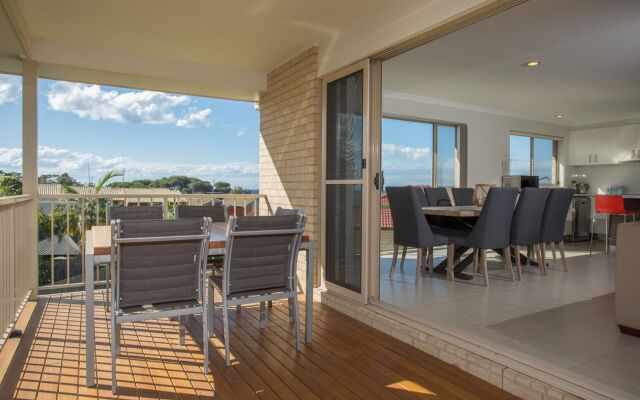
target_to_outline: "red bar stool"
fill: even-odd
[[[630,212],[631,211],[626,210],[624,204],[624,200],[622,195],[595,195],[594,199],[595,203],[595,210],[593,216],[591,227],[590,256],[591,255],[594,235],[596,218],[603,215],[605,218],[605,251],[607,255],[609,252],[609,233],[611,216],[623,216],[625,223]]]

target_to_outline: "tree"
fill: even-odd
[[[0,196],[13,196],[22,194],[22,183],[20,175],[15,173],[10,175],[0,175]]]
[[[250,194],[251,192],[251,191],[242,187],[237,185],[232,188],[229,193],[236,194]]]
[[[57,179],[57,183],[62,185],[65,186],[77,186],[81,184],[67,173],[66,172],[60,175],[59,175]]]
[[[213,187],[213,191],[216,193],[230,193],[231,191],[231,186],[228,182],[220,181],[219,181],[214,183]]]

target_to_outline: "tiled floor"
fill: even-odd
[[[229,400],[316,399],[404,400],[435,399],[477,400],[484,399],[508,400],[515,397],[469,374],[318,303],[314,304],[314,343],[302,346],[300,353],[295,351],[292,325],[289,321],[285,301],[268,309],[266,329],[259,329],[257,307],[244,307],[241,313],[230,312],[230,333],[232,353],[232,367],[226,368],[219,336],[209,341],[211,372],[205,376],[202,371],[201,337],[186,334],[186,346],[179,346],[177,324],[167,319],[123,325],[122,355],[118,360],[118,399],[216,399]],[[39,299],[33,316],[18,346],[18,351],[0,388],[0,399],[93,399],[112,398],[110,383],[111,374],[107,314],[103,307],[97,307],[96,323],[98,370],[98,385],[94,388],[85,388],[84,341],[82,324],[84,304],[83,292]],[[190,332],[201,332],[201,318],[189,319]],[[220,336],[221,319],[218,307],[214,327]]]
[[[616,326],[613,299],[615,258],[596,251],[592,257],[588,257],[588,245],[584,243],[567,244],[568,272],[563,271],[560,263],[552,263],[548,276],[541,276],[536,268],[527,267],[522,282],[512,282],[497,257],[490,264],[490,287],[485,289],[479,276],[472,281],[450,282],[437,275],[431,278],[425,275],[418,286],[414,287],[415,256],[406,263],[404,274],[397,268],[393,281],[388,278],[390,258],[383,258],[381,274],[381,299],[405,310],[415,318],[428,324],[454,331],[460,335],[493,346],[503,346],[525,358],[543,362],[548,365],[569,370],[571,374],[580,374],[596,381],[640,396],[640,338],[620,334]],[[445,254],[436,252],[436,263]],[[595,249],[603,249],[599,243]],[[551,260],[551,251],[546,258]]]

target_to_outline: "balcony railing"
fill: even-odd
[[[83,290],[84,284],[84,272],[82,267],[84,259],[86,231],[97,225],[104,225],[108,223],[106,213],[109,205],[163,205],[167,218],[174,218],[176,205],[187,204],[192,205],[223,204],[227,207],[229,215],[260,215],[261,210],[269,215],[272,211],[267,196],[259,194],[194,194],[170,195],[148,194],[137,195],[119,194],[41,194],[38,201],[38,278],[39,292],[44,294],[56,292]],[[96,265],[94,272],[97,287],[105,285],[107,265]]]
[[[0,197],[0,324],[0,349],[12,330],[17,316],[20,312],[25,302],[29,298],[34,281],[34,270],[31,264],[33,257],[30,253],[34,250],[29,244],[33,239],[33,228],[26,222],[31,220],[33,196],[29,195],[7,197]]]

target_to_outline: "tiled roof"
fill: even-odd
[[[103,187],[99,194],[112,195],[118,195],[141,196],[149,197],[155,195],[162,195],[179,196],[181,191],[165,188],[123,188]],[[38,184],[38,191],[40,195],[52,195],[65,194],[62,185],[58,184]],[[95,194],[95,188],[91,186],[70,186],[79,194]]]
[[[78,255],[80,251],[79,247],[69,236],[65,235],[61,237],[54,235],[53,238],[49,238],[39,241],[38,246],[38,255],[45,256],[50,256],[52,253],[52,245],[53,247],[53,255]]]
[[[380,207],[380,217],[381,215],[380,225],[381,229],[388,229],[393,228],[393,223],[391,215],[391,211],[390,211],[388,198],[386,193],[381,194]]]

